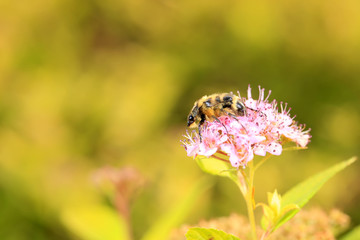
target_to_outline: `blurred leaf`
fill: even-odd
[[[213,184],[207,179],[203,179],[205,180],[200,181],[196,184],[194,184],[193,188],[189,191],[188,195],[184,196],[185,197],[178,202],[180,203],[175,204],[173,209],[166,214],[153,225],[147,233],[143,236],[142,240],[160,240],[164,239],[164,240],[168,239],[168,236],[171,230],[181,223],[185,217],[189,214],[192,207],[197,198],[207,189]]]
[[[353,157],[348,160],[342,162],[309,178],[302,182],[297,185],[284,194],[282,200],[282,206],[285,206],[289,204],[295,204],[299,206],[299,207],[303,207],[315,194],[323,185],[326,182],[337,173],[354,162],[356,159],[356,157]],[[273,230],[277,229],[279,227],[292,218],[300,209],[295,209],[290,211],[281,219],[279,221],[275,226]]]
[[[240,240],[240,239],[232,235],[219,230],[214,229],[200,228],[190,228],[188,232],[186,234],[186,239],[189,240],[210,240],[208,239],[215,240]]]
[[[196,161],[199,166],[204,172],[214,175],[216,175],[230,178],[232,180],[238,185],[238,181],[237,172],[235,168],[231,166],[231,164],[217,159],[215,158],[198,157],[197,159],[196,157]]]
[[[360,225],[356,227],[355,227],[352,231],[348,233],[343,237],[342,236],[341,240],[356,240],[360,239]]]
[[[61,218],[64,224],[73,232],[82,239],[87,240],[120,240],[118,239],[126,240],[130,239],[125,220],[112,209],[108,207],[101,205],[90,205],[90,206],[74,208],[66,208],[62,213]]]

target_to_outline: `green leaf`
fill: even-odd
[[[143,236],[142,240],[167,240],[172,229],[178,226],[183,220],[190,212],[194,204],[201,194],[206,190],[212,185],[212,181],[210,183],[208,178],[200,181],[196,184],[190,189],[188,194],[181,199],[178,203],[174,204],[174,208],[157,221],[152,226],[147,233]]]
[[[268,229],[269,226],[271,226],[271,220],[273,216],[273,213],[270,207],[267,205],[263,203],[258,203],[257,206],[261,206],[263,211],[263,216],[260,223],[262,228],[265,230]]]
[[[340,239],[343,240],[359,240],[360,238],[360,225],[358,225],[358,226],[354,228],[351,232],[347,233],[345,236]]]
[[[200,228],[196,228],[190,228],[188,232],[186,234],[186,239],[189,240],[235,240],[240,240],[240,239],[232,235],[219,230],[214,229]]]
[[[323,185],[326,182],[337,173],[345,168],[351,164],[356,160],[356,156],[346,161],[344,161],[305,180],[294,187],[284,194],[282,200],[282,206],[285,206],[289,204],[297,204],[300,208],[304,206],[319,190]],[[290,211],[282,218],[280,220],[275,226],[273,231],[289,220],[299,211],[299,209],[295,209]]]
[[[115,211],[107,206],[93,204],[95,205],[76,207],[70,207],[63,210],[61,214],[61,219],[65,226],[82,239],[87,240],[120,240],[118,239],[126,240],[130,239],[125,220]]]
[[[195,159],[200,168],[205,172],[214,175],[222,176],[223,177],[228,177],[236,183],[238,183],[237,171],[236,168],[232,167],[231,164],[211,157],[208,158],[204,157],[198,157]]]

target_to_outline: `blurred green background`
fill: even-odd
[[[282,193],[308,176],[359,153],[360,131],[360,2],[355,0],[337,1],[332,0],[308,1],[245,1],[97,0],[35,0],[30,2],[0,1],[0,239],[78,239],[61,224],[59,216],[64,206],[97,202],[103,199],[90,178],[97,169],[106,165],[118,167],[133,165],[147,178],[146,187],[133,202],[131,214],[135,238],[141,236],[152,223],[177,201],[183,197],[197,180],[205,176],[191,158],[187,157],[179,142],[186,129],[186,116],[195,100],[206,94],[239,90],[244,96],[250,83],[256,97],[258,85],[272,90],[271,99],[288,102],[297,120],[311,128],[312,139],[308,150],[284,153],[281,157],[274,157],[263,166],[256,178],[256,199],[265,201],[267,192],[276,189]],[[310,203],[327,209],[336,206],[351,216],[354,226],[360,223],[360,190],[359,163],[355,163],[328,183]],[[207,176],[216,182],[194,205],[193,211],[184,222],[194,223],[203,218],[227,215],[233,211],[245,214],[245,205],[235,185],[228,180]]]

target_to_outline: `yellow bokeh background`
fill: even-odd
[[[244,96],[249,83],[257,97],[257,85],[273,90],[270,98],[289,103],[297,120],[311,128],[312,139],[307,151],[285,152],[279,157],[274,157],[263,166],[256,177],[256,199],[266,201],[266,193],[277,188],[280,194],[308,176],[359,153],[360,131],[360,2],[354,0],[305,2],[301,1],[206,1],[84,0],[74,1],[64,0],[20,2],[6,0],[0,2],[0,239],[78,239],[60,222],[59,215],[64,206],[103,201],[91,178],[95,171],[104,166],[134,166],[148,179],[145,188],[134,200],[131,219],[135,238],[141,236],[151,224],[187,193],[194,184],[205,175],[179,144],[186,129],[186,116],[196,98],[215,92],[240,91]],[[359,163],[355,164],[328,182],[309,204],[322,206],[326,209],[337,206],[351,216],[353,225],[360,224],[360,210]],[[236,187],[229,180],[208,176],[215,184],[194,205],[192,213],[184,221],[192,224],[200,219],[227,215],[233,211],[245,214],[245,205]]]

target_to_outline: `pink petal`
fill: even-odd
[[[241,163],[242,159],[241,157],[240,159],[236,153],[234,153],[230,155],[229,160],[232,166],[238,168],[240,165],[240,161]]]
[[[257,155],[261,156],[265,156],[266,154],[266,146],[262,144],[257,144],[254,148],[254,153]]]
[[[196,157],[198,150],[199,150],[199,146],[197,145],[186,145],[187,156],[192,157]]]
[[[254,136],[250,138],[250,140],[251,144],[258,143],[262,142],[262,141],[266,140],[266,137],[262,136]]]
[[[224,135],[220,137],[221,138],[217,140],[217,144],[221,144],[227,141],[228,140],[228,136],[226,135]]]
[[[309,142],[309,140],[310,136],[306,134],[301,137],[297,139],[296,138],[296,143],[300,145],[301,147],[305,147]]]
[[[211,148],[204,148],[200,147],[200,149],[198,153],[199,155],[203,155],[204,156],[209,157],[216,153],[217,149],[217,147]]]
[[[273,143],[268,144],[266,148],[266,151],[274,155],[280,155],[282,152],[282,146],[280,144],[272,142]]]
[[[245,160],[244,165],[250,161],[252,161],[254,157],[254,153],[252,149],[251,148],[247,149],[249,150],[247,154],[247,158]]]

